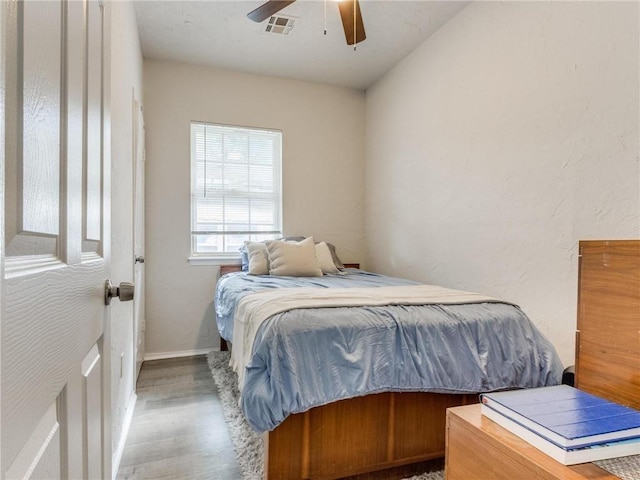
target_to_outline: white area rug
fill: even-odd
[[[235,374],[229,367],[229,352],[211,351],[208,356],[208,362],[219,393],[229,431],[236,453],[237,460],[243,473],[243,480],[261,480],[264,452],[262,436],[253,431],[246,421],[238,405],[239,392],[237,386],[237,378]],[[444,480],[443,471],[436,471],[412,477],[407,480]]]
[[[622,480],[640,480],[640,455],[630,456],[604,460],[593,462],[597,465],[620,478]]]

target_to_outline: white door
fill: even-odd
[[[144,271],[145,240],[144,235],[144,209],[145,185],[144,181],[145,169],[145,137],[143,113],[142,107],[137,99],[133,99],[133,131],[134,143],[133,147],[134,169],[134,257],[134,281],[137,293],[134,298],[134,349],[136,361],[134,378],[137,379],[143,362],[145,344],[144,340],[145,324]]]
[[[109,313],[104,301],[104,289],[109,270],[109,180],[110,156],[109,141],[109,16],[98,1],[59,0],[31,1],[3,0],[0,4],[0,25],[2,46],[1,105],[4,116],[0,169],[4,176],[4,202],[0,203],[4,224],[0,254],[1,329],[0,474],[2,479],[27,478],[109,479],[111,475],[110,372]]]

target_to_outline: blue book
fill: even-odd
[[[566,385],[480,394],[481,402],[488,407],[563,449],[577,449],[610,442],[615,442],[630,439],[640,439],[640,411],[617,404]]]
[[[566,449],[560,447],[525,427],[487,406],[484,403],[481,407],[482,414],[499,425],[508,430],[555,460],[565,465],[571,465],[633,455],[640,455],[640,437],[617,441],[601,443],[582,448]]]

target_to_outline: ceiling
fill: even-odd
[[[324,35],[325,21],[325,2],[321,0],[298,0],[278,13],[295,19],[295,25],[288,36],[263,33],[267,21],[259,24],[247,19],[246,14],[261,5],[262,1],[237,0],[181,1],[136,0],[134,3],[144,59],[170,60],[234,70],[345,86],[364,90],[407,55],[470,2],[466,1],[370,0],[359,0],[367,37],[365,41],[357,44],[357,49],[347,45],[336,0],[326,0],[326,35]]]

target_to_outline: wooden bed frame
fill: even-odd
[[[401,393],[385,392],[335,402],[314,408],[306,412],[291,415],[272,431],[265,433],[265,480],[292,480],[297,479],[329,480],[384,470],[444,457],[446,408],[477,403],[479,395],[471,394]],[[225,265],[220,267],[220,275],[240,270],[239,265]],[[390,470],[381,478],[390,479],[411,476],[404,473],[395,473]],[[221,350],[227,350],[227,342],[221,339]],[[358,268],[357,264],[344,265]]]

